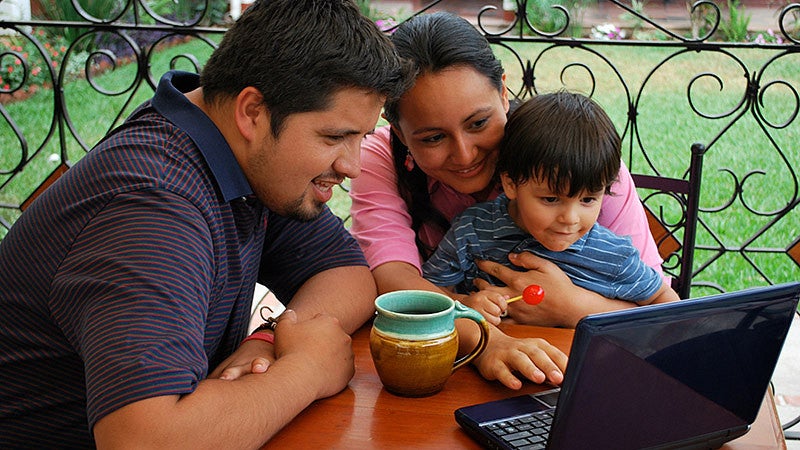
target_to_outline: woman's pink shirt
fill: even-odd
[[[405,204],[398,191],[396,175],[393,164],[390,140],[390,126],[383,126],[365,138],[361,147],[361,175],[352,180],[350,194],[352,201],[351,211],[352,223],[350,231],[360,245],[372,270],[385,263],[395,261],[408,263],[420,270],[422,261],[416,245],[410,217]],[[598,222],[621,236],[630,236],[642,259],[645,263],[662,273],[662,261],[649,228],[648,223],[628,169],[623,163],[620,169],[618,180],[612,187],[613,194],[604,197]],[[450,220],[469,206],[477,203],[471,196],[457,192],[441,182],[429,178],[428,186],[433,204]],[[434,248],[443,237],[443,233],[426,226],[422,229],[421,240]],[[489,198],[495,198],[501,191],[500,186]]]

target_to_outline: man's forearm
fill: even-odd
[[[306,281],[289,304],[288,308],[295,310],[299,319],[308,319],[319,313],[323,312],[335,317],[339,320],[342,327],[347,333],[351,334],[367,321],[374,312],[374,303],[377,293],[374,279],[368,268],[364,266],[345,266],[323,271]]]
[[[316,398],[316,393],[309,388],[312,383],[304,378],[307,371],[299,370],[287,361],[272,365],[268,373],[245,376],[236,381],[208,380],[201,381],[196,391],[189,395],[155,397],[130,404],[110,414],[99,421],[93,429],[98,448],[254,448],[262,445]]]

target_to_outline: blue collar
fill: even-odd
[[[168,71],[161,79],[151,103],[156,110],[174,124],[186,132],[197,146],[209,167],[225,201],[228,202],[234,199],[248,196],[253,193],[229,145],[213,121],[182,94],[199,87],[199,75],[191,73],[178,71]]]

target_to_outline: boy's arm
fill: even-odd
[[[662,282],[661,288],[653,295],[649,298],[645,300],[637,302],[636,303],[641,306],[651,304],[661,303],[665,303],[680,300],[679,296],[677,294],[666,282]]]
[[[422,266],[422,276],[427,280],[443,289],[449,286],[451,291],[455,292],[455,287],[465,279],[466,273],[466,268],[462,266],[459,251],[461,244],[458,237],[455,233],[455,225],[448,230],[435,251]]]

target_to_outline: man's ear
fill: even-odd
[[[239,132],[244,139],[250,142],[258,139],[258,135],[264,132],[262,128],[266,125],[269,128],[269,114],[260,92],[255,87],[245,87],[237,96],[235,100],[234,115],[236,125]]]
[[[517,186],[515,182],[509,177],[507,173],[503,172],[500,175],[502,185],[504,192],[509,199],[516,199],[517,195]]]

